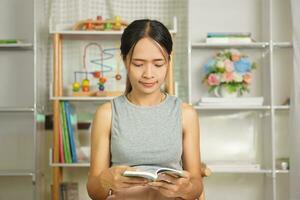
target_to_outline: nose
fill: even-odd
[[[143,76],[143,78],[153,78],[153,75],[152,68],[151,64],[147,64],[144,69]]]

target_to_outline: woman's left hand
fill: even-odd
[[[157,181],[148,183],[153,189],[157,190],[163,195],[167,197],[185,197],[191,190],[192,184],[190,180],[190,173],[187,171],[183,171],[184,173],[184,177],[180,177],[178,178],[167,174],[163,174],[159,175],[159,177]]]

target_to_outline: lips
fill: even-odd
[[[157,83],[155,82],[150,83],[140,82],[143,86],[147,87],[151,87],[155,85]]]

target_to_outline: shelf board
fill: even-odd
[[[272,107],[268,106],[237,106],[221,105],[216,105],[202,106],[194,105],[194,108],[197,110],[268,110]]]
[[[293,48],[293,46],[292,42],[274,42],[273,45],[275,48]]]
[[[90,163],[50,163],[50,166],[53,167],[90,167]]]
[[[288,174],[289,172],[289,170],[276,170],[276,173],[283,174]]]
[[[12,44],[0,44],[0,48],[32,48],[33,46],[33,44],[31,43],[14,43]]]
[[[75,30],[58,30],[58,31],[50,29],[50,34],[59,34],[67,36],[120,36],[123,34],[123,30],[117,31],[93,31]],[[173,28],[168,31],[172,34],[176,34],[177,32],[177,18],[175,17],[173,17]]]
[[[209,48],[247,48],[252,49],[250,48],[259,49],[263,49],[268,47],[269,45],[269,43],[265,42],[252,43],[246,44],[221,44],[223,43],[217,44],[210,44],[206,43],[202,42],[204,43],[193,43],[191,44],[192,48],[202,48],[200,49]]]
[[[53,163],[52,160],[52,148],[50,148],[49,151],[49,166],[54,167],[76,167],[74,168],[79,167],[89,167],[90,165],[90,163],[89,162],[85,162],[71,163]]]
[[[274,106],[272,107],[276,110],[289,110],[290,108],[290,106],[288,105],[282,105],[278,106]]]
[[[14,176],[28,176],[33,177],[34,175],[34,173],[29,171],[21,170],[0,170],[0,176],[11,176],[9,177]]]
[[[51,100],[58,100],[73,101],[107,101],[111,100],[116,97],[80,97],[66,96],[63,96],[59,97],[50,97]]]
[[[50,100],[68,101],[95,101],[93,102],[100,101],[107,101],[111,100],[117,96],[107,96],[103,97],[99,96],[57,96],[53,96],[53,85],[51,82],[49,92]]]
[[[34,107],[0,107],[0,112],[34,112],[35,108],[34,110]]]
[[[224,169],[212,169],[210,168],[213,174],[214,173],[236,173],[253,174],[261,174],[272,173],[272,170],[258,169],[260,170],[242,169],[244,170],[240,169],[226,169],[228,168]]]

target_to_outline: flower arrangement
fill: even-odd
[[[209,86],[209,92],[216,91],[220,90],[221,87],[225,88],[229,93],[236,93],[241,96],[244,92],[250,92],[249,87],[251,83],[252,79],[252,70],[256,68],[256,63],[252,63],[246,55],[241,54],[238,50],[234,49],[225,49],[225,50],[218,52],[215,57],[209,60],[204,66],[205,76],[202,82]]]

